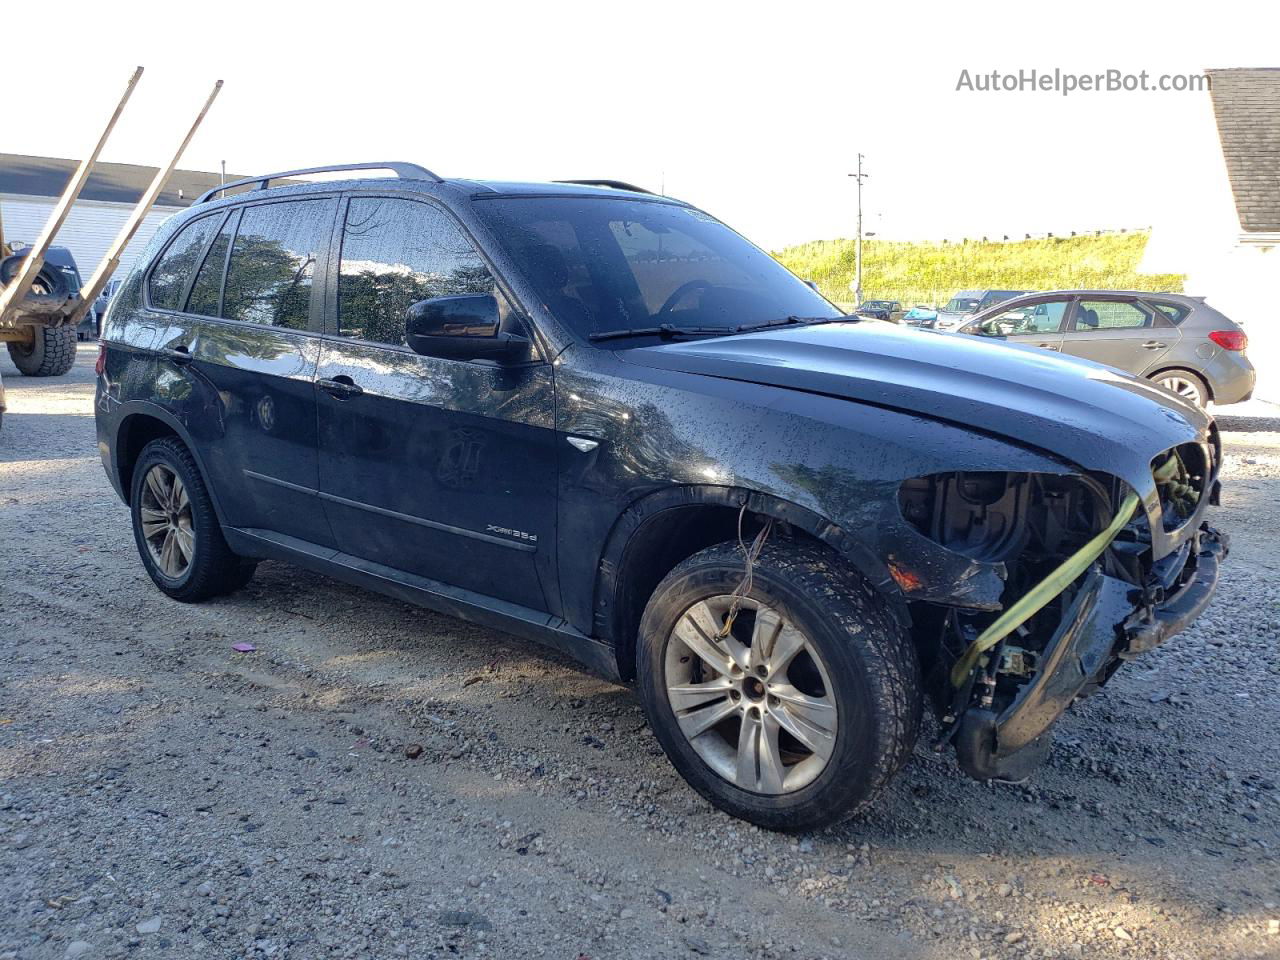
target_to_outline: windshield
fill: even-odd
[[[863,308],[880,309],[889,309],[891,305],[889,301],[875,300],[868,300],[863,303]]]
[[[770,323],[792,318],[836,318],[841,312],[764,252],[706,213],[671,203],[608,197],[541,197],[477,198],[475,206],[553,314],[582,338],[623,330],[665,329],[695,333],[732,332],[735,327]],[[637,345],[659,337],[651,332],[608,344],[609,348]]]
[[[970,313],[976,311],[980,302],[977,298],[952,298],[943,309],[946,312],[960,314]]]

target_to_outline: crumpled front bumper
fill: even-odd
[[[1157,584],[1142,590],[1123,580],[1105,575],[1096,564],[1066,610],[1053,637],[1045,647],[1037,674],[1000,713],[972,707],[962,719],[955,739],[961,769],[977,779],[1021,780],[1028,776],[1048,752],[1052,724],[1086,688],[1094,688],[1107,680],[1116,662],[1146,652],[1187,628],[1210,603],[1218,582],[1220,562],[1229,551],[1228,537],[1205,523],[1190,542],[1185,560],[1169,587]]]

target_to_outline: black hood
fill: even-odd
[[[1205,413],[1148,382],[1101,365],[1038,349],[965,335],[936,333],[890,325],[853,322],[779,328],[755,333],[628,350],[618,354],[624,360],[652,367],[824,394],[945,421],[1008,439],[1083,466],[1123,476],[1133,485],[1150,478],[1150,459],[1179,443],[1206,439],[1210,421]]]

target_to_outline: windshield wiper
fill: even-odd
[[[736,328],[736,332],[746,332],[783,326],[794,325],[812,325],[837,322],[852,322],[861,321],[860,317],[849,315],[844,315],[836,317],[806,317],[790,316],[776,320],[767,321],[762,323],[741,325]]]
[[[645,336],[658,336],[664,339],[688,335],[725,335],[737,332],[734,328],[724,327],[679,327],[673,324],[665,323],[657,326],[600,331],[588,334],[588,339],[593,342],[621,338]]]

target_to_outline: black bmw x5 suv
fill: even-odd
[[[270,185],[299,171],[234,184],[170,220],[117,292],[98,363],[97,434],[108,477],[131,510],[140,559],[158,587],[176,600],[198,601],[244,585],[261,559],[282,560],[554,646],[610,678],[635,682],[657,738],[688,783],[722,809],[772,829],[806,829],[864,809],[911,753],[926,695],[964,769],[978,778],[1023,778],[1047,753],[1053,723],[1076,697],[1096,690],[1120,664],[1181,630],[1209,603],[1226,543],[1203,519],[1217,496],[1219,437],[1204,412],[1145,382],[1098,365],[1007,344],[910,330],[849,318],[737,233],[695,207],[616,182],[525,184],[446,180],[411,164],[386,165],[393,177]]]

